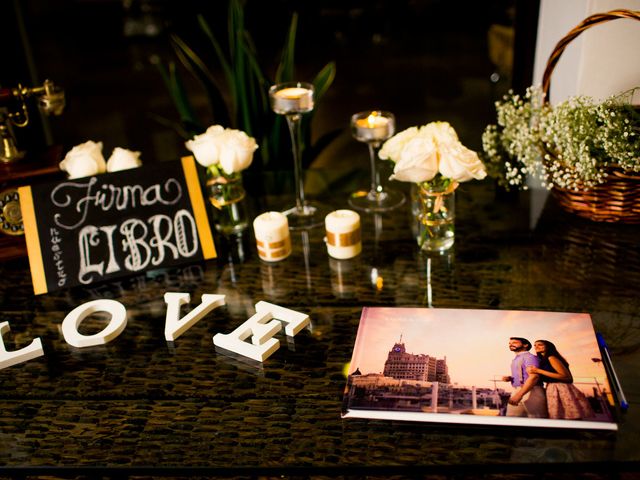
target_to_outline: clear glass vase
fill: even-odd
[[[209,174],[206,183],[210,202],[213,206],[213,217],[214,225],[217,231],[225,235],[235,234],[241,232],[246,229],[249,223],[245,198],[245,191],[242,182],[242,178],[241,173],[237,172],[230,175],[217,175]]]
[[[416,240],[421,250],[429,252],[441,252],[447,250],[453,246],[455,239],[455,189],[458,184],[452,183],[445,187],[436,187],[426,184],[416,184],[413,211],[417,226],[416,231]]]

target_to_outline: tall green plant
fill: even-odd
[[[258,60],[256,49],[251,34],[245,29],[244,6],[242,0],[229,0],[227,24],[227,50],[224,49],[203,15],[197,17],[198,25],[209,45],[218,64],[216,69],[222,73],[222,82],[201,56],[178,35],[171,35],[171,43],[178,59],[185,69],[201,83],[208,97],[215,123],[239,129],[256,138],[260,146],[259,156],[262,162],[253,162],[264,168],[277,169],[291,166],[289,140],[282,137],[286,134],[285,123],[281,117],[274,114],[269,106],[268,91],[271,84],[294,80],[295,61],[295,48],[298,19],[297,14],[293,13],[273,82],[265,73]],[[204,130],[202,123],[196,119],[188,97],[174,65],[170,63],[168,68],[159,65],[166,85],[179,113],[184,132],[191,136]],[[335,79],[335,62],[328,62],[313,79],[316,103],[320,100]],[[307,164],[327,142],[328,138],[322,138],[312,147],[310,126],[312,114],[303,117],[303,157]]]

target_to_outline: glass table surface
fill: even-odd
[[[0,475],[215,475],[222,476],[291,475],[400,475],[499,472],[636,472],[640,470],[640,382],[637,367],[640,363],[640,226],[597,224],[563,212],[551,196],[542,204],[532,194],[503,194],[489,181],[465,183],[457,191],[456,241],[447,253],[427,255],[418,251],[409,205],[383,214],[362,214],[363,252],[353,260],[341,261],[328,257],[322,228],[292,232],[293,254],[283,262],[269,263],[259,260],[251,230],[240,237],[216,237],[217,259],[170,270],[157,270],[118,281],[33,296],[27,259],[0,264],[2,321],[10,323],[11,331],[3,336],[7,351],[20,348],[40,337],[46,356],[0,370]],[[340,418],[345,376],[363,306],[387,306],[587,312],[609,343],[615,367],[631,407],[620,415],[618,432],[454,425]],[[312,326],[292,338],[280,337],[282,346],[261,365],[215,351],[212,335],[231,332],[254,313],[254,306],[260,299],[309,314]],[[121,335],[106,345],[78,350],[63,341],[60,323],[75,306],[100,298],[116,299],[127,308],[128,324]],[[190,293],[193,305],[205,293],[226,294],[226,306],[214,310],[174,342],[164,341],[166,306],[162,295],[169,291]],[[274,208],[282,198],[267,196],[251,200],[254,214]],[[347,192],[318,195],[336,208],[347,208]],[[83,323],[84,333],[99,331],[105,319],[96,318]],[[463,339],[472,351],[474,338]]]

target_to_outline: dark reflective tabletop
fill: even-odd
[[[43,342],[45,356],[0,371],[0,475],[42,474],[87,475],[102,473],[176,475],[374,475],[455,474],[461,472],[637,472],[640,468],[640,384],[637,367],[640,363],[640,226],[596,224],[562,212],[551,196],[543,202],[528,194],[508,195],[496,191],[491,181],[463,184],[457,191],[456,241],[449,253],[428,255],[419,252],[412,232],[412,221],[408,205],[388,214],[362,214],[363,253],[354,259],[340,262],[327,256],[323,228],[292,232],[293,254],[277,264],[259,261],[251,230],[239,238],[216,238],[218,259],[166,271],[153,271],[117,282],[33,296],[27,259],[0,264],[2,320],[11,323],[4,342],[8,350],[21,348],[38,336]],[[631,407],[621,415],[618,432],[440,425],[340,418],[341,402],[346,380],[343,372],[350,359],[362,306],[396,306],[588,312],[610,345],[615,367]],[[281,347],[262,365],[217,353],[212,341],[213,334],[231,332],[254,313],[254,306],[260,299],[310,314],[311,326],[290,340],[281,335]],[[128,323],[122,335],[104,346],[79,349],[66,345],[59,328],[63,319],[76,305],[99,298],[116,299],[127,307]],[[166,305],[162,296],[168,291],[190,293],[193,305],[205,293],[226,294],[226,306],[214,310],[173,343],[164,341]],[[253,212],[275,208],[281,198],[270,197],[252,202]],[[346,193],[335,193],[321,198],[337,208],[346,208]],[[100,318],[87,322],[85,333],[101,329]]]

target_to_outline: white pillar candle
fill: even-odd
[[[279,212],[266,212],[255,218],[253,224],[259,257],[263,260],[272,262],[282,260],[289,256],[291,252],[291,244],[290,235],[287,217],[283,214]]]
[[[348,259],[356,256],[362,251],[360,221],[360,216],[355,211],[349,210],[338,210],[330,213],[325,217],[326,241],[328,253],[331,257],[338,259]]]
[[[391,118],[383,115],[378,111],[374,111],[367,115],[357,119],[354,126],[355,130],[354,135],[357,140],[365,142],[368,141],[383,141],[389,138],[393,135],[395,127],[394,123]]]
[[[272,103],[272,108],[275,113],[284,115],[292,113],[302,113],[312,111],[314,106],[313,90],[309,88],[299,86],[297,87],[290,87],[275,91],[271,97]]]

